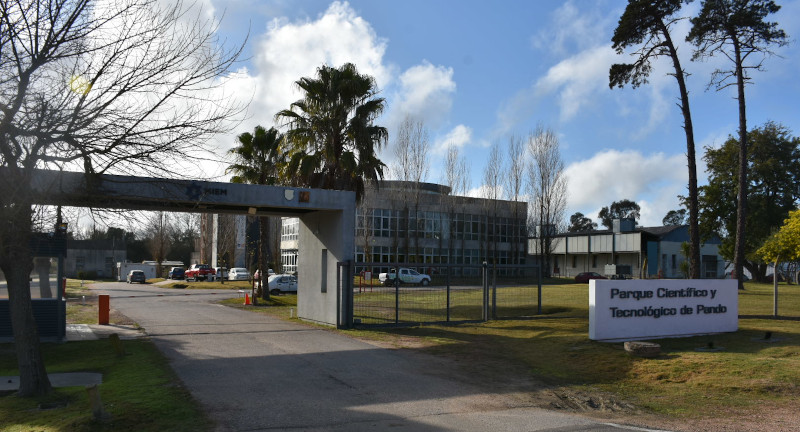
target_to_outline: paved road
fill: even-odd
[[[476,386],[450,379],[433,363],[426,362],[425,356],[379,348],[336,333],[287,322],[271,317],[213,304],[215,300],[238,295],[234,292],[180,291],[120,283],[103,283],[94,289],[111,295],[111,306],[139,323],[171,362],[173,368],[191,392],[217,421],[217,431],[271,431],[275,430],[340,431],[384,430],[413,431],[620,431],[620,426],[597,423],[589,419],[528,407],[517,407],[507,395],[490,393]]]

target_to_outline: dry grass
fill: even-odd
[[[409,328],[356,330],[348,333],[385,345],[400,347],[411,346],[416,350],[453,359],[469,374],[489,383],[529,380],[533,383],[529,391],[534,393],[544,387],[557,394],[581,393],[610,394],[619,401],[625,401],[649,413],[693,421],[713,418],[715,413],[747,416],[764,407],[790,407],[800,396],[800,286],[781,284],[779,302],[782,319],[772,319],[772,285],[748,283],[740,295],[740,330],[734,333],[700,337],[658,340],[665,355],[655,359],[631,357],[617,344],[595,342],[588,339],[588,286],[581,284],[546,285],[543,292],[543,309],[556,312],[525,320],[501,320],[475,324],[418,326]],[[705,347],[709,342],[726,349],[720,352],[696,352],[696,348]],[[767,332],[771,332],[771,340],[763,340]],[[733,414],[730,407],[737,407]]]

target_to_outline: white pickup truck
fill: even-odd
[[[400,268],[399,271],[400,276],[398,281],[403,284],[418,284],[426,287],[431,281],[431,277],[426,274],[422,274],[412,269],[404,268]],[[391,269],[390,273],[379,273],[379,281],[387,286],[393,285],[396,276],[395,269]]]

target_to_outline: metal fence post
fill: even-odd
[[[395,324],[399,324],[399,294],[400,274],[400,270],[399,266],[395,266],[395,279],[394,283],[395,289]]]
[[[482,321],[489,321],[489,301],[488,278],[488,266],[486,260],[482,264],[482,290],[483,294],[482,317]]]
[[[346,289],[345,302],[345,311],[346,315],[345,318],[346,328],[353,328],[354,318],[354,306],[353,283],[353,272],[354,268],[352,259],[345,262],[345,282],[344,284]]]
[[[492,319],[497,319],[497,285],[496,281],[497,277],[497,267],[496,262],[493,262],[492,275]]]
[[[446,284],[446,321],[450,323],[451,315],[451,293],[450,274],[452,270],[452,267],[447,267]]]
[[[542,313],[542,264],[540,259],[538,266],[538,277],[537,288],[538,286],[537,295],[537,314],[541,315]]]

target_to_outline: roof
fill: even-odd
[[[665,236],[679,229],[686,228],[688,229],[688,225],[674,225],[672,226],[639,227],[637,227],[632,231],[625,231],[619,233],[634,233],[638,232],[648,234],[660,238]],[[614,234],[613,230],[605,229],[607,230],[599,230],[561,233],[555,235],[555,237],[574,237],[592,235],[603,235]]]

